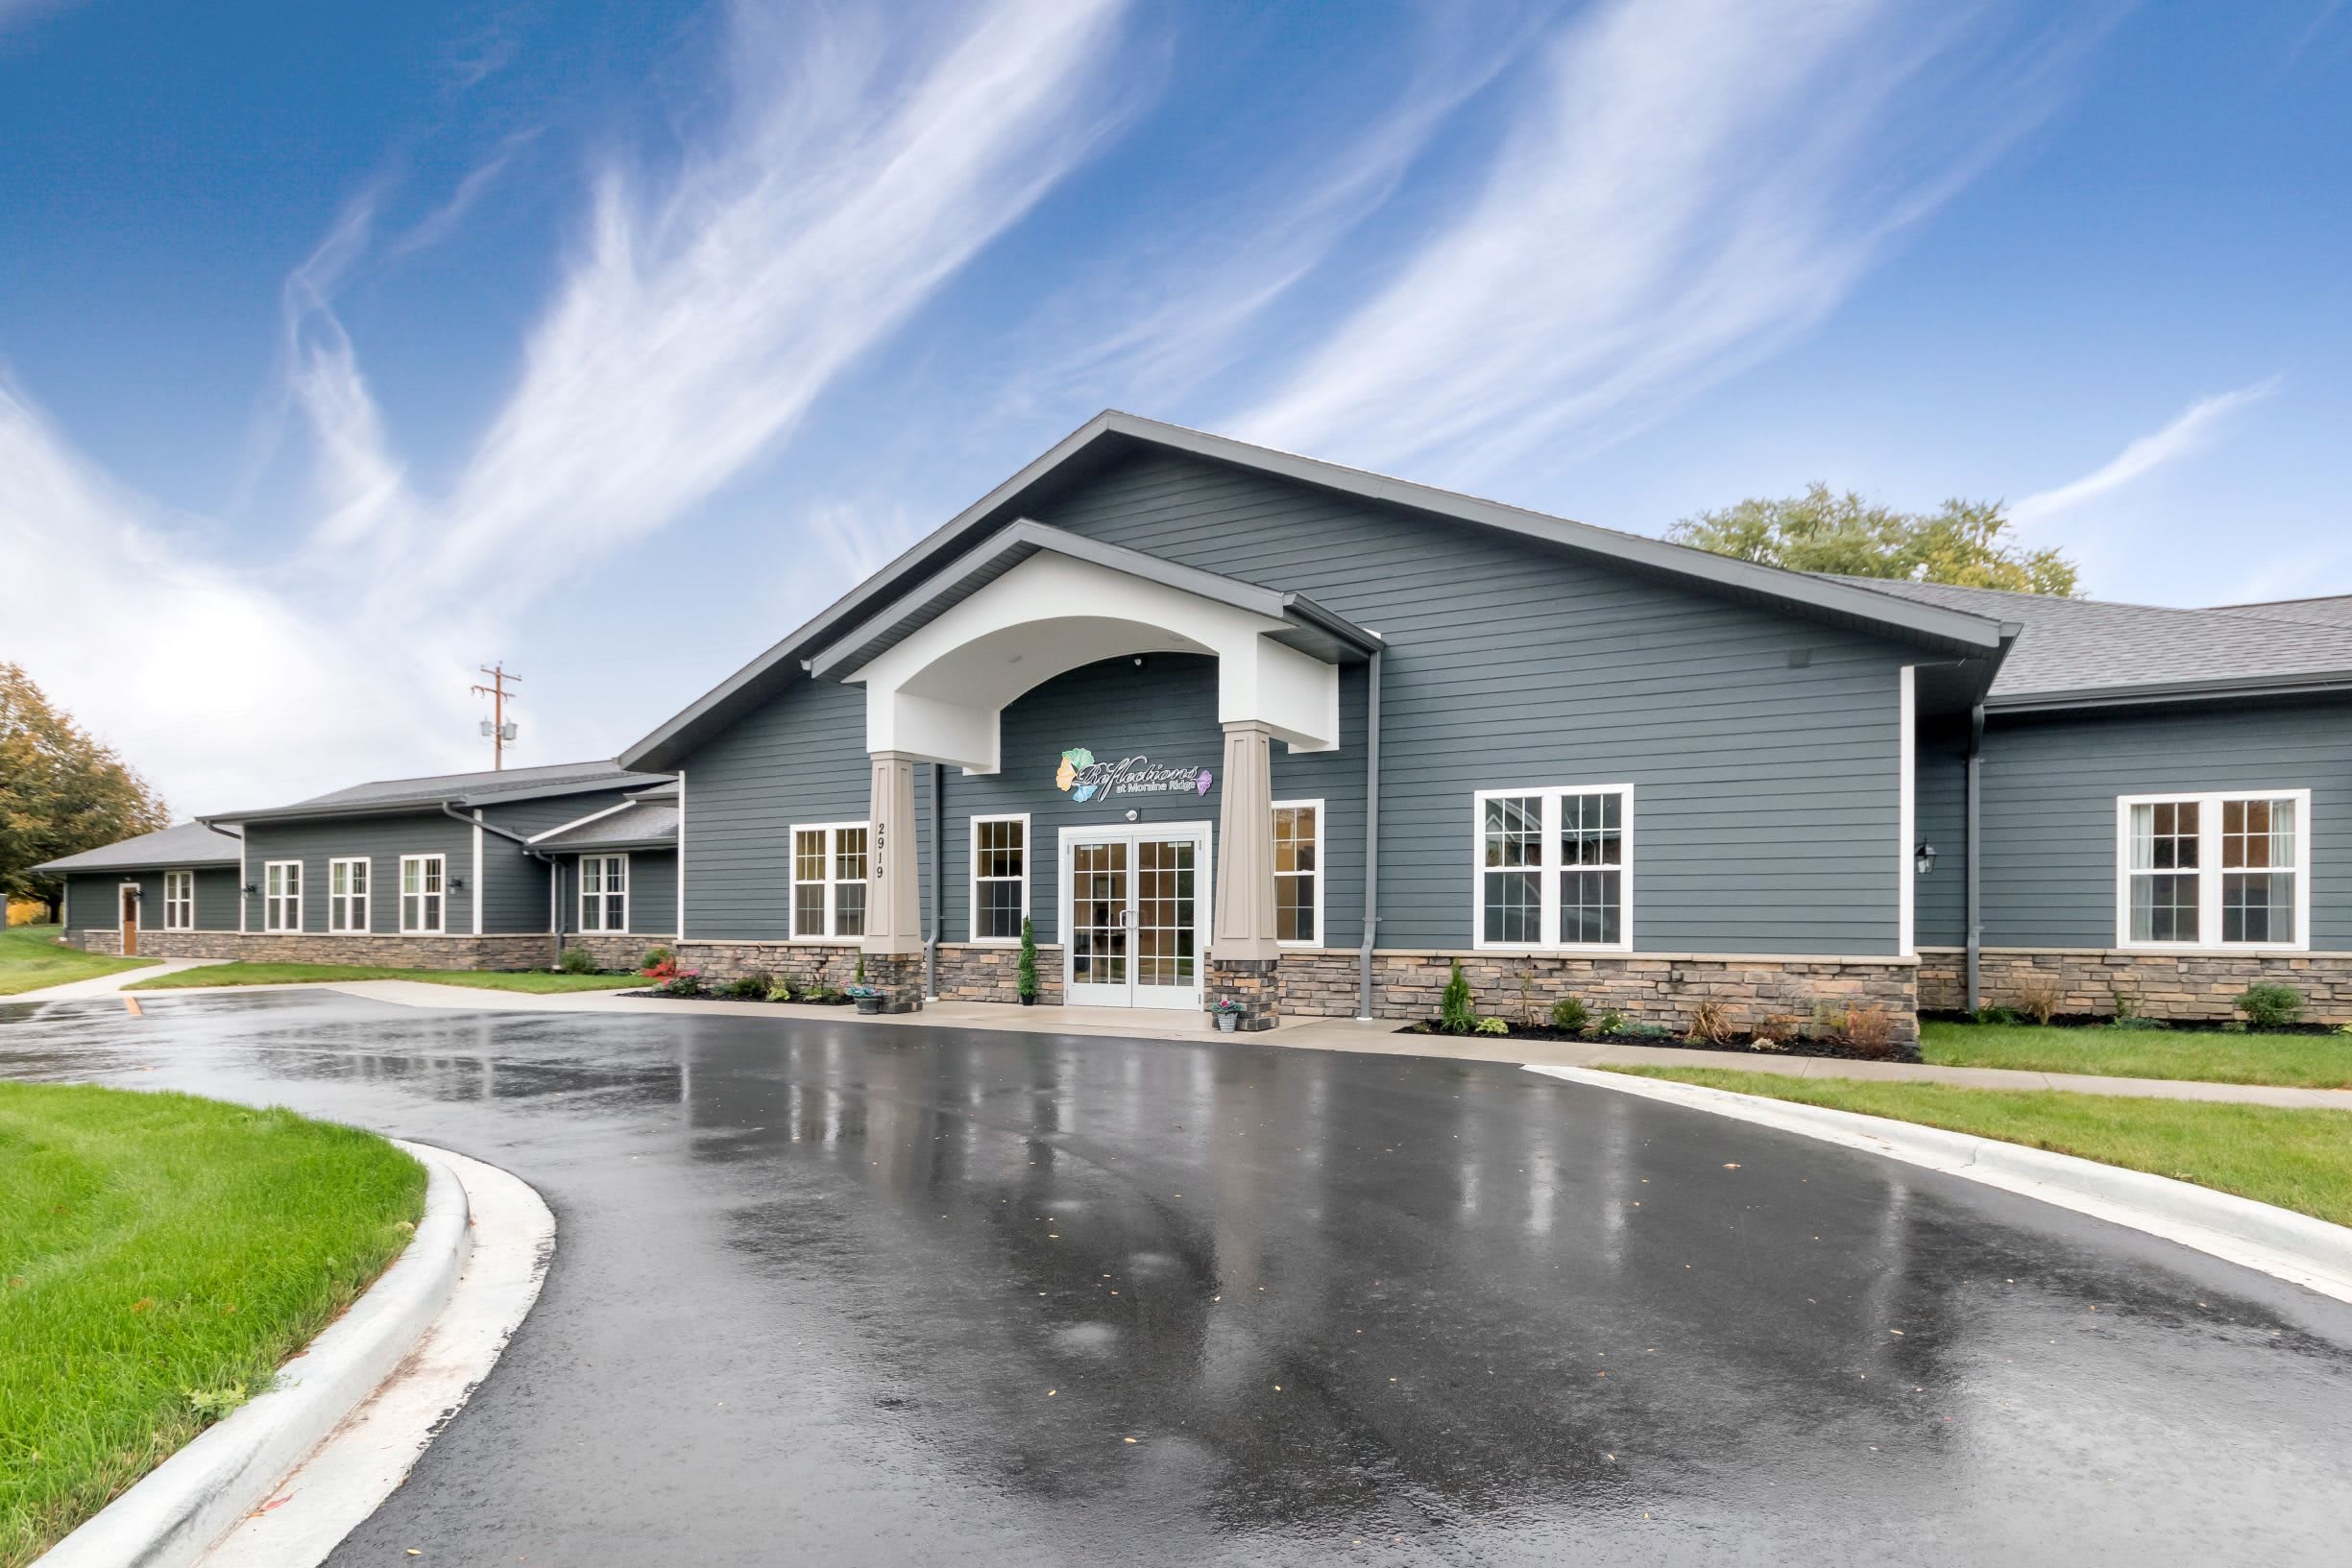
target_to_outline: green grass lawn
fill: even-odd
[[[179,971],[133,983],[129,989],[158,989],[391,979],[401,979],[474,988],[546,994],[642,987],[648,983],[638,976],[582,975],[543,972],[505,972],[382,968],[344,965],[232,962]]]
[[[2062,1091],[2002,1091],[1960,1088],[1942,1084],[1807,1078],[1707,1068],[1610,1068],[1615,1071],[1851,1111],[1990,1137],[2192,1182],[2352,1226],[2352,1112],[2084,1095]]]
[[[62,929],[58,925],[18,926],[0,929],[0,996],[12,995],[36,988],[144,967],[153,960],[128,959],[85,953],[55,945]]]
[[[1938,1065],[2322,1088],[2352,1088],[2352,1036],[2262,1035],[2182,1030],[2122,1030],[2101,1027],[2014,1026],[1929,1021],[1921,1028],[1924,1060]]]
[[[424,1170],[383,1140],[355,1129],[181,1095],[0,1082],[0,1566],[24,1565],[242,1399],[263,1391],[279,1366],[343,1311],[403,1247],[424,1209]]]

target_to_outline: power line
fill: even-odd
[[[482,724],[482,734],[494,739],[494,770],[503,770],[503,746],[517,736],[517,726],[505,720],[503,714],[503,704],[511,694],[506,688],[508,681],[520,682],[521,676],[504,671],[501,662],[494,666],[480,666],[481,672],[493,677],[491,686],[473,685],[471,688],[472,693],[492,695],[494,699],[494,718]]]

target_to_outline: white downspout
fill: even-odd
[[[1905,665],[1900,669],[1899,772],[1899,953],[1904,957],[1916,956],[1915,930],[1916,878],[1913,857],[1916,836],[1915,764],[1916,736],[1915,666]]]
[[[478,808],[473,813],[473,824],[472,832],[472,934],[477,938],[483,936],[484,892],[482,880],[484,841],[483,813]]]
[[[676,905],[673,921],[673,941],[682,947],[687,937],[687,862],[688,847],[687,777],[685,769],[681,768],[676,773],[678,795],[678,819],[676,838]]]

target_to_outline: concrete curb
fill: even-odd
[[[432,1151],[404,1145],[428,1170],[425,1213],[410,1244],[356,1303],[280,1370],[274,1387],[203,1433],[36,1561],[36,1568],[187,1568],[219,1537],[269,1499],[279,1483],[391,1375],[448,1303],[469,1249],[470,1214],[464,1188],[446,1163]]]
[[[1588,1069],[1530,1065],[1525,1070],[1568,1081],[1664,1101],[1861,1150],[1981,1183],[2156,1236],[2352,1304],[2352,1230],[2274,1206],[2176,1180],[1997,1140],[1881,1118],[1689,1084]]]

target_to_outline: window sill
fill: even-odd
[[[1538,944],[1526,945],[1473,943],[1471,952],[1519,956],[1633,955],[1634,950],[1631,944],[1599,944],[1544,946]]]
[[[2130,953],[2222,956],[2250,953],[2288,954],[2304,953],[2312,951],[2307,944],[2248,943],[2199,944],[2121,943],[2115,951]]]

